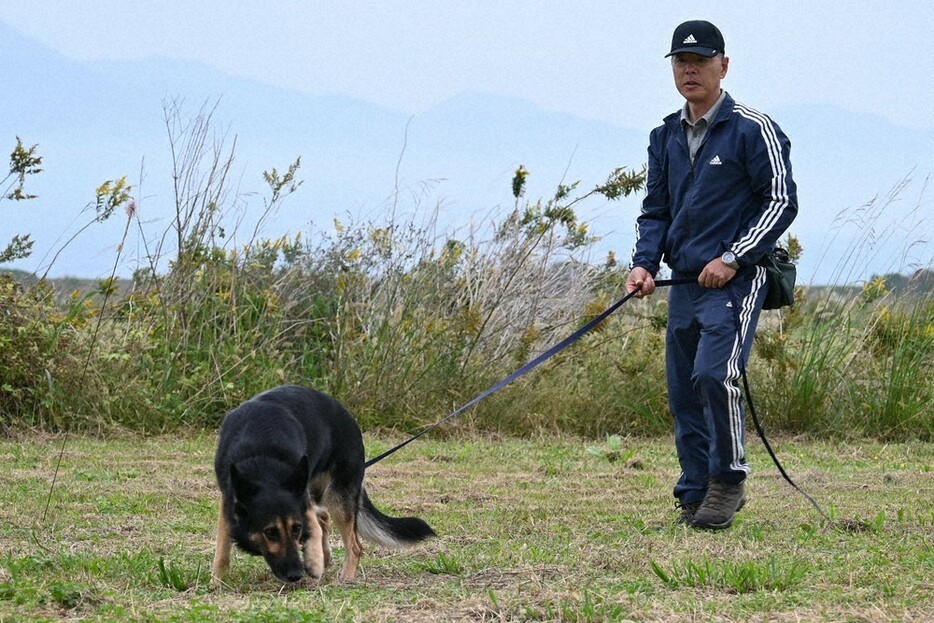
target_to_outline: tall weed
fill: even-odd
[[[927,242],[909,237],[919,222],[901,222],[888,217],[888,211],[906,190],[909,180],[903,180],[887,196],[874,199],[851,213],[840,214],[839,228],[855,227],[858,232],[856,246],[837,262],[834,285],[800,289],[798,306],[793,309],[766,313],[756,340],[757,359],[752,366],[756,403],[772,427],[797,432],[812,432],[823,435],[931,439],[934,426],[934,377],[930,374],[934,357],[934,300],[928,283],[931,272],[930,260],[920,266],[893,266],[892,276],[902,280],[901,271],[914,268],[915,276],[898,295],[889,291],[885,276],[879,275],[864,282],[861,287],[851,285],[851,278],[860,267],[901,245],[902,250],[893,256],[904,259],[923,250]],[[917,218],[924,213],[924,194],[912,214]]]
[[[162,431],[182,426],[214,427],[225,411],[254,393],[281,383],[302,383],[329,391],[351,407],[363,426],[412,430],[438,420],[601,313],[624,293],[626,271],[611,253],[602,264],[589,260],[597,239],[577,217],[574,207],[596,194],[612,200],[642,188],[645,173],[617,169],[602,186],[579,192],[576,184],[560,184],[552,197],[532,202],[523,199],[527,171],[520,166],[513,180],[514,205],[506,214],[470,229],[439,231],[436,212],[416,204],[408,217],[399,217],[394,204],[383,221],[334,223],[332,230],[272,239],[261,237],[261,226],[300,185],[298,159],[283,172],[264,172],[268,189],[261,214],[251,231],[243,231],[242,198],[231,184],[236,139],[213,129],[214,108],[206,106],[188,118],[180,102],[167,102],[165,116],[175,187],[170,224],[154,239],[143,239],[144,257],[128,288],[106,282],[59,305],[47,282],[25,285],[0,277],[0,425]],[[820,434],[932,439],[934,433],[931,368],[934,346],[934,307],[929,288],[895,295],[883,277],[852,287],[853,263],[863,264],[902,239],[901,226],[884,217],[905,187],[841,217],[841,225],[856,223],[862,238],[837,267],[838,286],[799,288],[797,306],[762,316],[750,372],[756,404],[768,429]],[[671,431],[664,371],[665,299],[634,300],[572,346],[479,405],[445,430],[477,430],[522,435],[556,432],[594,437]],[[99,189],[97,211],[109,214],[129,190],[121,183]],[[904,242],[916,254],[921,245]]]

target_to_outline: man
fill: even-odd
[[[708,21],[688,21],[675,28],[670,54],[675,84],[685,101],[682,111],[670,115],[649,135],[647,193],[637,223],[637,234],[626,291],[638,290],[638,297],[650,296],[655,288],[654,278],[663,259],[675,278],[692,277],[697,282],[670,288],[666,348],[666,368],[670,410],[674,418],[675,443],[682,473],[673,490],[681,512],[677,522],[705,529],[727,529],[745,502],[744,482],[750,470],[744,453],[744,415],[739,384],[739,358],[746,362],[765,295],[765,270],[756,264],[772,250],[797,213],[796,185],[792,179],[788,138],[768,116],[736,102],[719,85],[730,67],[721,32]]]

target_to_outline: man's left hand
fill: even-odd
[[[708,263],[704,268],[698,278],[698,282],[701,287],[708,288],[722,288],[735,276],[737,271],[724,263],[720,258],[716,258]]]

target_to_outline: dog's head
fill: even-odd
[[[260,479],[251,480],[232,463],[230,470],[231,480],[235,496],[233,510],[236,526],[233,535],[239,546],[249,553],[263,556],[274,575],[284,582],[299,582],[305,573],[300,553],[308,534],[305,519],[309,501],[307,492],[308,472],[308,457],[302,457],[300,463],[284,478],[266,474]]]

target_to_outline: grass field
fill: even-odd
[[[831,443],[785,439],[772,442],[790,473],[831,514],[837,528],[829,529],[806,501],[783,482],[758,441],[750,441],[749,502],[730,531],[708,534],[676,526],[670,489],[678,468],[668,439],[627,439],[598,442],[567,438],[423,440],[370,469],[367,478],[369,494],[384,512],[422,515],[441,537],[413,550],[389,551],[367,546],[359,581],[348,586],[334,581],[343,550],[323,581],[285,588],[272,577],[262,560],[235,552],[226,586],[217,591],[208,588],[217,502],[212,469],[213,435],[99,440],[72,436],[67,442],[47,516],[46,502],[62,438],[28,435],[0,442],[0,621],[682,621],[917,621],[934,619],[934,447],[929,444]],[[368,455],[384,449],[397,439],[367,437]]]

